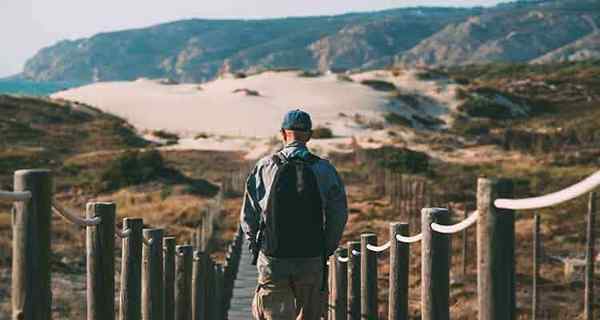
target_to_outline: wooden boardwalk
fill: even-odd
[[[251,265],[252,255],[244,243],[237,278],[234,283],[233,296],[232,296],[230,308],[228,312],[228,320],[245,320],[252,319],[252,315],[251,306],[253,297],[256,289],[258,273],[256,267],[256,266]]]

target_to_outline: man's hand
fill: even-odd
[[[259,254],[259,250],[258,246],[255,241],[250,241],[248,247],[250,251],[252,254],[252,259],[251,264],[256,266],[258,258]]]
[[[258,247],[255,241],[249,241],[248,248],[250,251],[250,252],[254,253],[258,251]]]

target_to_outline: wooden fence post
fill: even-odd
[[[391,243],[390,250],[389,290],[388,311],[388,320],[404,320],[408,319],[408,314],[409,264],[410,259],[409,250],[409,244],[400,242],[396,240],[396,235],[409,236],[409,223],[390,223],[390,239]]]
[[[468,232],[469,228],[467,228],[462,231],[462,253],[461,251],[462,258],[461,256],[462,264],[462,273],[463,281],[466,281],[467,268],[468,264],[467,256],[468,248]],[[465,202],[463,213],[463,219],[469,218],[468,217],[468,210],[467,205]]]
[[[494,201],[498,198],[513,198],[513,186],[512,181],[481,178],[478,180],[477,201],[477,209],[478,213],[477,228],[478,300],[479,320],[505,320],[516,319],[515,274],[515,268],[514,249],[515,243],[514,210],[499,209],[494,206]]]
[[[378,318],[378,309],[377,270],[377,254],[374,252],[367,249],[367,244],[377,245],[377,235],[372,233],[361,234],[361,252],[360,250],[361,259],[361,320],[373,320]]]
[[[207,307],[206,305],[207,283],[208,278],[207,275],[208,258],[206,254],[201,251],[195,251],[194,255],[193,264],[192,289],[192,320],[208,320],[206,311]]]
[[[335,256],[335,263],[333,267],[335,270],[335,279],[334,314],[333,320],[347,320],[347,304],[348,282],[348,276],[347,271],[348,263],[339,261],[339,258],[343,258],[346,257],[347,250],[341,248],[336,251]]]
[[[86,217],[89,218],[99,217],[101,219],[99,225],[87,227],[86,231],[87,275],[87,320],[110,320],[115,318],[115,300],[114,296],[115,286],[114,278],[115,268],[114,256],[115,248],[115,227],[116,207],[114,203],[107,203],[93,202],[87,204]]]
[[[129,235],[122,240],[121,284],[120,297],[119,320],[141,320],[141,281],[143,236],[142,232],[143,226],[143,220],[134,218],[125,218],[123,221],[123,230],[129,230]]]
[[[52,185],[52,175],[50,170],[19,170],[14,173],[14,191],[30,191],[32,195],[31,200],[15,203],[15,210],[13,214],[13,222],[12,283],[11,295],[12,301],[12,319],[19,320],[51,320],[51,302],[50,264],[49,262],[51,250],[50,245],[51,213]]]
[[[589,195],[588,211],[587,218],[587,237],[586,252],[585,285],[585,303],[584,320],[590,320],[594,319],[594,277],[595,267],[594,263],[595,257],[595,217],[597,208],[596,199],[596,194],[592,191]]]
[[[215,264],[215,281],[216,305],[215,303],[216,310],[215,315],[216,313],[216,319],[221,320],[225,319],[224,308],[224,288],[223,283],[224,285],[223,278],[223,264]]]
[[[328,267],[323,271],[328,273],[327,276],[327,287],[326,289],[328,293],[327,312],[327,319],[334,320],[334,316],[335,314],[334,310],[335,302],[335,290],[336,292],[335,283],[335,263],[336,255],[329,256]]]
[[[353,255],[353,251],[360,252],[361,244],[359,241],[350,241],[348,244],[348,257],[349,257],[347,274],[348,276],[348,303],[347,307],[348,315],[348,320],[361,320],[361,275],[360,271],[361,263],[360,256]]]
[[[206,277],[206,284],[204,289],[206,290],[205,297],[205,305],[207,314],[206,317],[207,320],[211,320],[216,319],[216,312],[217,296],[215,293],[215,264],[213,260],[209,257],[207,257],[207,268],[205,269]]]
[[[540,220],[539,213],[536,212],[534,216],[533,239],[533,267],[532,300],[532,320],[536,320],[537,318],[539,302],[538,284],[539,274],[540,248]]]
[[[435,222],[444,225],[449,224],[449,210],[440,208],[423,208],[422,212],[421,233],[422,231],[421,265],[421,319],[426,320],[449,320],[449,283],[450,261],[450,247],[449,236],[444,234],[438,233],[432,230],[431,224]]]
[[[192,288],[192,275],[193,253],[193,247],[190,245],[181,245],[176,247],[176,275],[175,298],[175,320],[192,320],[192,302],[191,298]]]
[[[164,256],[163,263],[164,277],[163,275],[164,283],[163,285],[165,290],[164,295],[165,302],[164,306],[165,320],[170,320],[174,319],[175,315],[175,303],[174,299],[175,293],[175,258],[176,238],[172,237],[164,237]]]
[[[143,246],[142,261],[143,261],[142,278],[142,320],[164,320],[164,300],[163,277],[163,235],[164,233],[162,229],[143,229],[143,237],[150,243]]]

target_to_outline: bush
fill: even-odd
[[[152,135],[160,139],[165,140],[167,144],[176,144],[179,140],[180,139],[178,135],[164,130],[157,130],[152,132]]]
[[[378,159],[378,164],[383,167],[391,170],[395,172],[414,174],[426,174],[430,172],[429,156],[424,153],[415,151],[408,149],[389,147],[382,147],[384,148],[376,149],[371,151],[370,157]]]
[[[511,110],[507,107],[490,99],[484,97],[476,96],[472,96],[463,103],[459,105],[458,110],[464,112],[470,116],[475,117],[487,118],[494,119],[509,119],[513,118]]]
[[[392,83],[380,80],[364,80],[360,82],[362,83],[361,84],[368,86],[375,90],[388,92],[391,91],[396,91],[396,86]]]
[[[298,76],[301,77],[313,78],[322,76],[322,74],[320,72],[316,71],[303,71],[299,73]]]
[[[100,186],[101,191],[108,191],[117,190],[124,187],[146,183],[158,179],[166,170],[165,164],[161,155],[157,150],[151,150],[146,152],[132,151],[126,152],[110,163],[109,166],[100,173],[98,182]]]
[[[408,127],[412,127],[412,121],[399,114],[391,112],[384,114],[384,120],[390,124],[406,126]]]
[[[337,75],[337,79],[338,81],[349,82],[354,82],[354,81],[350,76],[343,74],[339,74]]]
[[[489,120],[483,120],[483,121],[475,119],[459,118],[454,122],[452,127],[453,131],[461,135],[466,136],[477,136],[488,135],[493,125]]]
[[[333,138],[333,133],[331,129],[326,127],[317,127],[313,129],[312,134],[312,138],[317,139],[326,139]]]

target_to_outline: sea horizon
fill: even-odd
[[[0,78],[0,94],[22,95],[27,96],[36,96],[40,97],[44,96],[48,96],[58,92],[82,85],[82,83],[69,82],[41,81],[26,80],[15,77],[9,77],[5,78]]]

